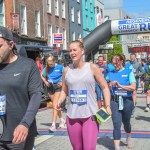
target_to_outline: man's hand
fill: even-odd
[[[27,137],[28,133],[28,128],[27,128],[23,125],[19,125],[15,128],[13,136],[14,136],[12,143],[13,142],[15,144],[19,144],[25,141]]]

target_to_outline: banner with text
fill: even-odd
[[[143,33],[150,32],[150,17],[146,18],[141,18],[133,19],[121,20],[117,20],[111,21],[111,31],[113,35],[124,34],[128,34]]]
[[[150,53],[150,46],[145,46],[141,47],[129,47],[128,50],[129,53],[137,53],[142,52],[140,53],[145,52]]]

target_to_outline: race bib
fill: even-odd
[[[0,115],[5,115],[6,113],[6,96],[4,95],[0,95]]]
[[[127,96],[127,91],[121,88],[119,88],[115,91],[115,95],[122,96]]]
[[[80,105],[87,104],[87,90],[70,90],[70,99],[72,104],[76,104]]]
[[[135,73],[136,71],[136,69],[134,68],[132,68],[132,72]]]

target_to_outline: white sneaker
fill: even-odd
[[[132,144],[132,139],[131,138],[127,138],[126,140],[127,144],[127,146],[129,149],[133,147]]]
[[[115,150],[120,150],[120,146],[115,146]]]
[[[66,128],[66,124],[65,120],[61,120],[63,121],[60,121],[59,128]]]
[[[147,112],[150,110],[150,107],[147,106],[144,111]]]
[[[56,131],[56,127],[57,126],[53,125],[49,127],[49,131],[53,131],[51,132]]]

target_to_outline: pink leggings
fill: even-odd
[[[73,150],[94,150],[96,149],[96,145],[97,139],[99,128],[99,124],[95,121],[93,121],[91,117],[87,118],[85,118],[71,119],[67,116],[66,120],[68,132],[71,144],[72,144],[73,148]]]

